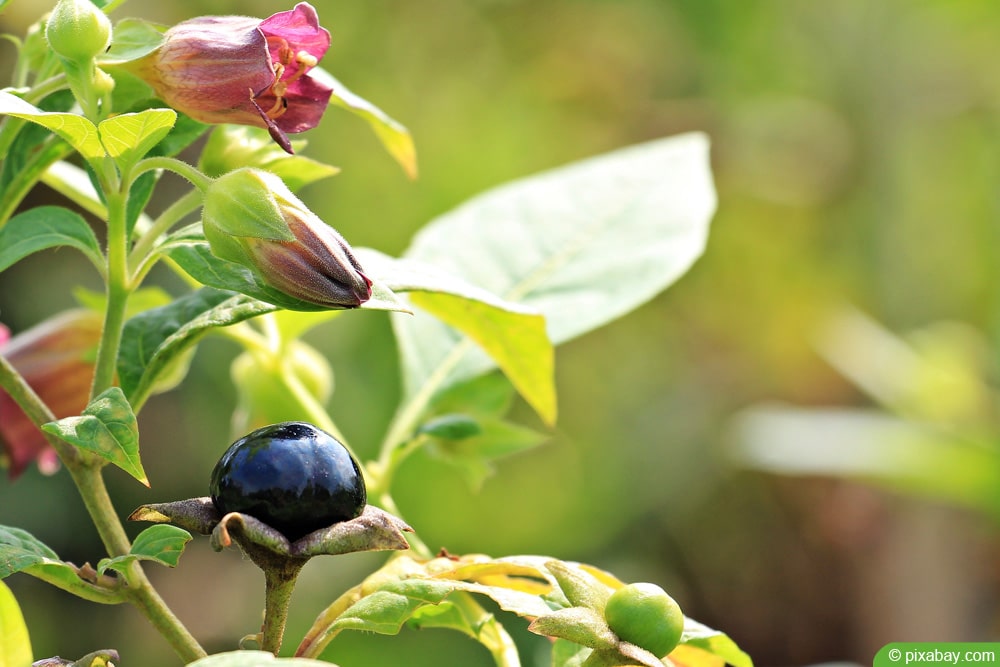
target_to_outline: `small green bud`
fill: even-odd
[[[49,17],[46,27],[46,38],[53,51],[66,60],[81,63],[88,62],[106,50],[111,42],[112,27],[109,18],[89,0],[60,0]]]
[[[604,612],[607,624],[616,635],[623,640],[644,649],[661,658],[669,653],[680,641],[684,627],[684,616],[676,601],[657,585],[650,583],[634,583],[625,586],[613,593],[608,599]]]

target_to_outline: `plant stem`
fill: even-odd
[[[91,394],[91,400],[113,385],[117,360],[128,300],[131,290],[127,267],[127,252],[126,207],[127,195],[121,192],[110,192],[106,190],[106,196],[108,203],[107,278],[107,307],[101,341],[99,345]]]
[[[131,545],[115,511],[106,489],[97,457],[72,447],[57,438],[45,434],[73,479],[109,556],[125,555],[129,552]],[[192,661],[207,654],[155,591],[139,565],[135,562],[127,574],[128,586],[125,590],[126,598],[146,616],[185,661]],[[56,420],[55,416],[5,358],[0,355],[0,386],[18,405],[36,426]]]
[[[205,191],[213,180],[194,166],[176,158],[157,156],[144,159],[138,162],[133,170],[131,175],[134,180],[144,172],[158,169],[163,169],[174,172],[190,182],[201,191]]]
[[[174,225],[199,206],[203,198],[202,192],[198,190],[191,190],[163,211],[147,230],[145,230],[135,243],[129,255],[129,265],[138,276],[139,267],[146,261],[155,242]]]
[[[282,643],[291,596],[299,572],[306,561],[298,561],[286,560],[281,567],[264,567],[265,581],[265,615],[261,635],[261,650],[270,652],[277,656]]]

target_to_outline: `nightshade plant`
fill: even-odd
[[[0,579],[21,572],[97,604],[132,604],[174,649],[181,663],[201,667],[330,664],[341,631],[358,630],[393,635],[405,627],[456,629],[484,645],[499,666],[522,664],[509,634],[483,604],[485,598],[525,621],[532,632],[551,638],[552,666],[752,664],[726,635],[684,618],[682,635],[663,641],[657,611],[666,601],[616,610],[614,625],[624,636],[656,638],[646,647],[623,641],[604,619],[604,604],[624,583],[596,567],[540,556],[465,556],[433,552],[403,519],[392,497],[393,482],[407,456],[432,445],[479,482],[493,459],[540,444],[545,436],[505,417],[511,398],[518,393],[549,427],[557,420],[552,347],[618,318],[654,296],[683,274],[702,251],[715,202],[704,137],[688,135],[636,146],[498,188],[425,225],[401,258],[350,245],[294,194],[300,187],[334,174],[336,169],[295,153],[306,145],[289,137],[316,126],[328,105],[344,108],[366,121],[409,176],[416,176],[415,152],[407,129],[352,93],[319,66],[331,38],[307,2],[262,20],[232,16],[194,18],[166,30],[136,18],[108,19],[122,1],[62,0],[20,40],[11,86],[0,91],[0,271],[43,249],[66,247],[82,252],[103,279],[105,292],[24,332],[0,331],[0,439],[12,481],[32,462],[48,473],[63,466],[74,482],[107,552],[78,567],[20,528],[0,526]],[[279,422],[304,422],[280,434],[325,432],[352,450],[325,407],[331,388],[330,364],[300,337],[344,310],[389,310],[400,352],[404,392],[376,459],[360,464],[369,504],[316,531],[288,536],[251,514],[219,510],[209,497],[164,500],[137,508],[129,519],[153,523],[130,541],[104,484],[103,469],[112,464],[148,486],[140,455],[140,411],[155,394],[178,386],[201,337],[222,336],[243,349],[232,365],[237,394],[236,436]],[[233,641],[231,652],[210,656],[166,604],[144,573],[143,565],[175,567],[192,533],[208,535],[217,551],[235,544],[265,573],[265,619],[260,631]],[[392,550],[384,565],[322,609],[311,628],[278,658],[294,578],[311,557],[367,550]],[[100,650],[74,661],[34,656],[18,606],[6,585],[0,584],[0,665],[118,665],[116,651]],[[21,207],[24,197],[39,183],[47,184],[103,224],[104,244],[79,212],[60,206]],[[191,188],[156,216],[146,206],[165,171],[183,176]],[[160,262],[184,277],[191,290],[175,297],[142,285],[152,267]],[[193,164],[175,156],[204,135],[199,159]],[[122,657],[126,664],[144,664],[142,655]],[[196,443],[223,452],[229,443]],[[644,631],[624,630],[634,617]]]

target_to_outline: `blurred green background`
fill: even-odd
[[[302,191],[306,202],[355,244],[398,254],[421,224],[494,184],[629,144],[690,130],[709,133],[720,204],[705,255],[675,287],[630,316],[558,349],[557,366],[561,420],[549,445],[504,462],[478,495],[471,495],[456,472],[420,455],[401,470],[396,501],[427,544],[457,553],[543,553],[603,566],[626,580],[656,581],[674,595],[688,614],[731,635],[761,665],[801,665],[835,661],[867,663],[889,641],[998,639],[998,526],[978,513],[828,478],[781,478],[740,469],[726,458],[732,414],[765,399],[807,405],[867,405],[870,400],[822,360],[812,343],[832,307],[853,303],[895,332],[949,319],[975,326],[996,353],[1000,262],[999,7],[995,2],[724,0],[314,0],[322,21],[334,36],[323,66],[409,127],[417,143],[422,176],[409,183],[361,120],[333,109],[310,135],[306,153],[340,166],[343,174]],[[150,491],[114,470],[107,477],[122,514],[142,503],[205,495],[211,466],[230,441],[228,422],[235,399],[227,375],[235,347],[209,338],[180,389],[153,399],[139,418]],[[386,315],[361,312],[315,330],[308,340],[329,355],[338,375],[331,411],[362,455],[373,455],[398,395],[397,361]],[[165,597],[211,651],[228,650],[259,625],[263,577],[236,553],[215,554],[202,538],[191,544],[176,571],[149,568]],[[176,665],[165,644],[128,608],[97,608],[20,575],[8,580],[26,612],[36,655],[78,656],[98,648],[118,648],[126,665]],[[0,523],[26,528],[75,563],[99,560],[102,551],[67,475],[44,478],[32,471],[16,482],[0,481]],[[69,283],[98,286],[94,272],[71,252],[37,255],[0,275],[0,319],[17,332],[70,304]],[[399,638],[341,635],[325,656],[341,665],[490,665],[487,652],[459,634],[404,632]],[[323,606],[382,562],[379,556],[350,556],[310,562],[296,591],[286,642],[290,649]],[[289,8],[272,0],[131,2],[115,14],[173,23],[201,13],[266,15]],[[14,0],[0,17],[1,31],[20,35],[46,3]],[[545,664],[546,643],[510,619],[528,665]],[[155,277],[172,290],[178,284],[162,272]],[[0,44],[6,72],[13,48]]]

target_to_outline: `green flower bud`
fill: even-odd
[[[66,60],[82,63],[89,61],[106,50],[111,42],[112,27],[109,18],[89,0],[59,0],[51,14],[46,26],[46,38],[53,51]]]
[[[228,173],[213,181],[206,191],[203,212],[203,230],[213,252],[219,258],[241,264],[249,269],[263,282],[301,301],[333,309],[358,307],[371,297],[371,283],[345,240],[307,208],[288,188],[278,176],[262,170],[246,168]]]
[[[683,633],[684,617],[679,605],[660,587],[651,583],[633,583],[620,588],[609,597],[603,613],[610,629],[623,640],[644,649],[661,658],[669,653],[677,646]]]

